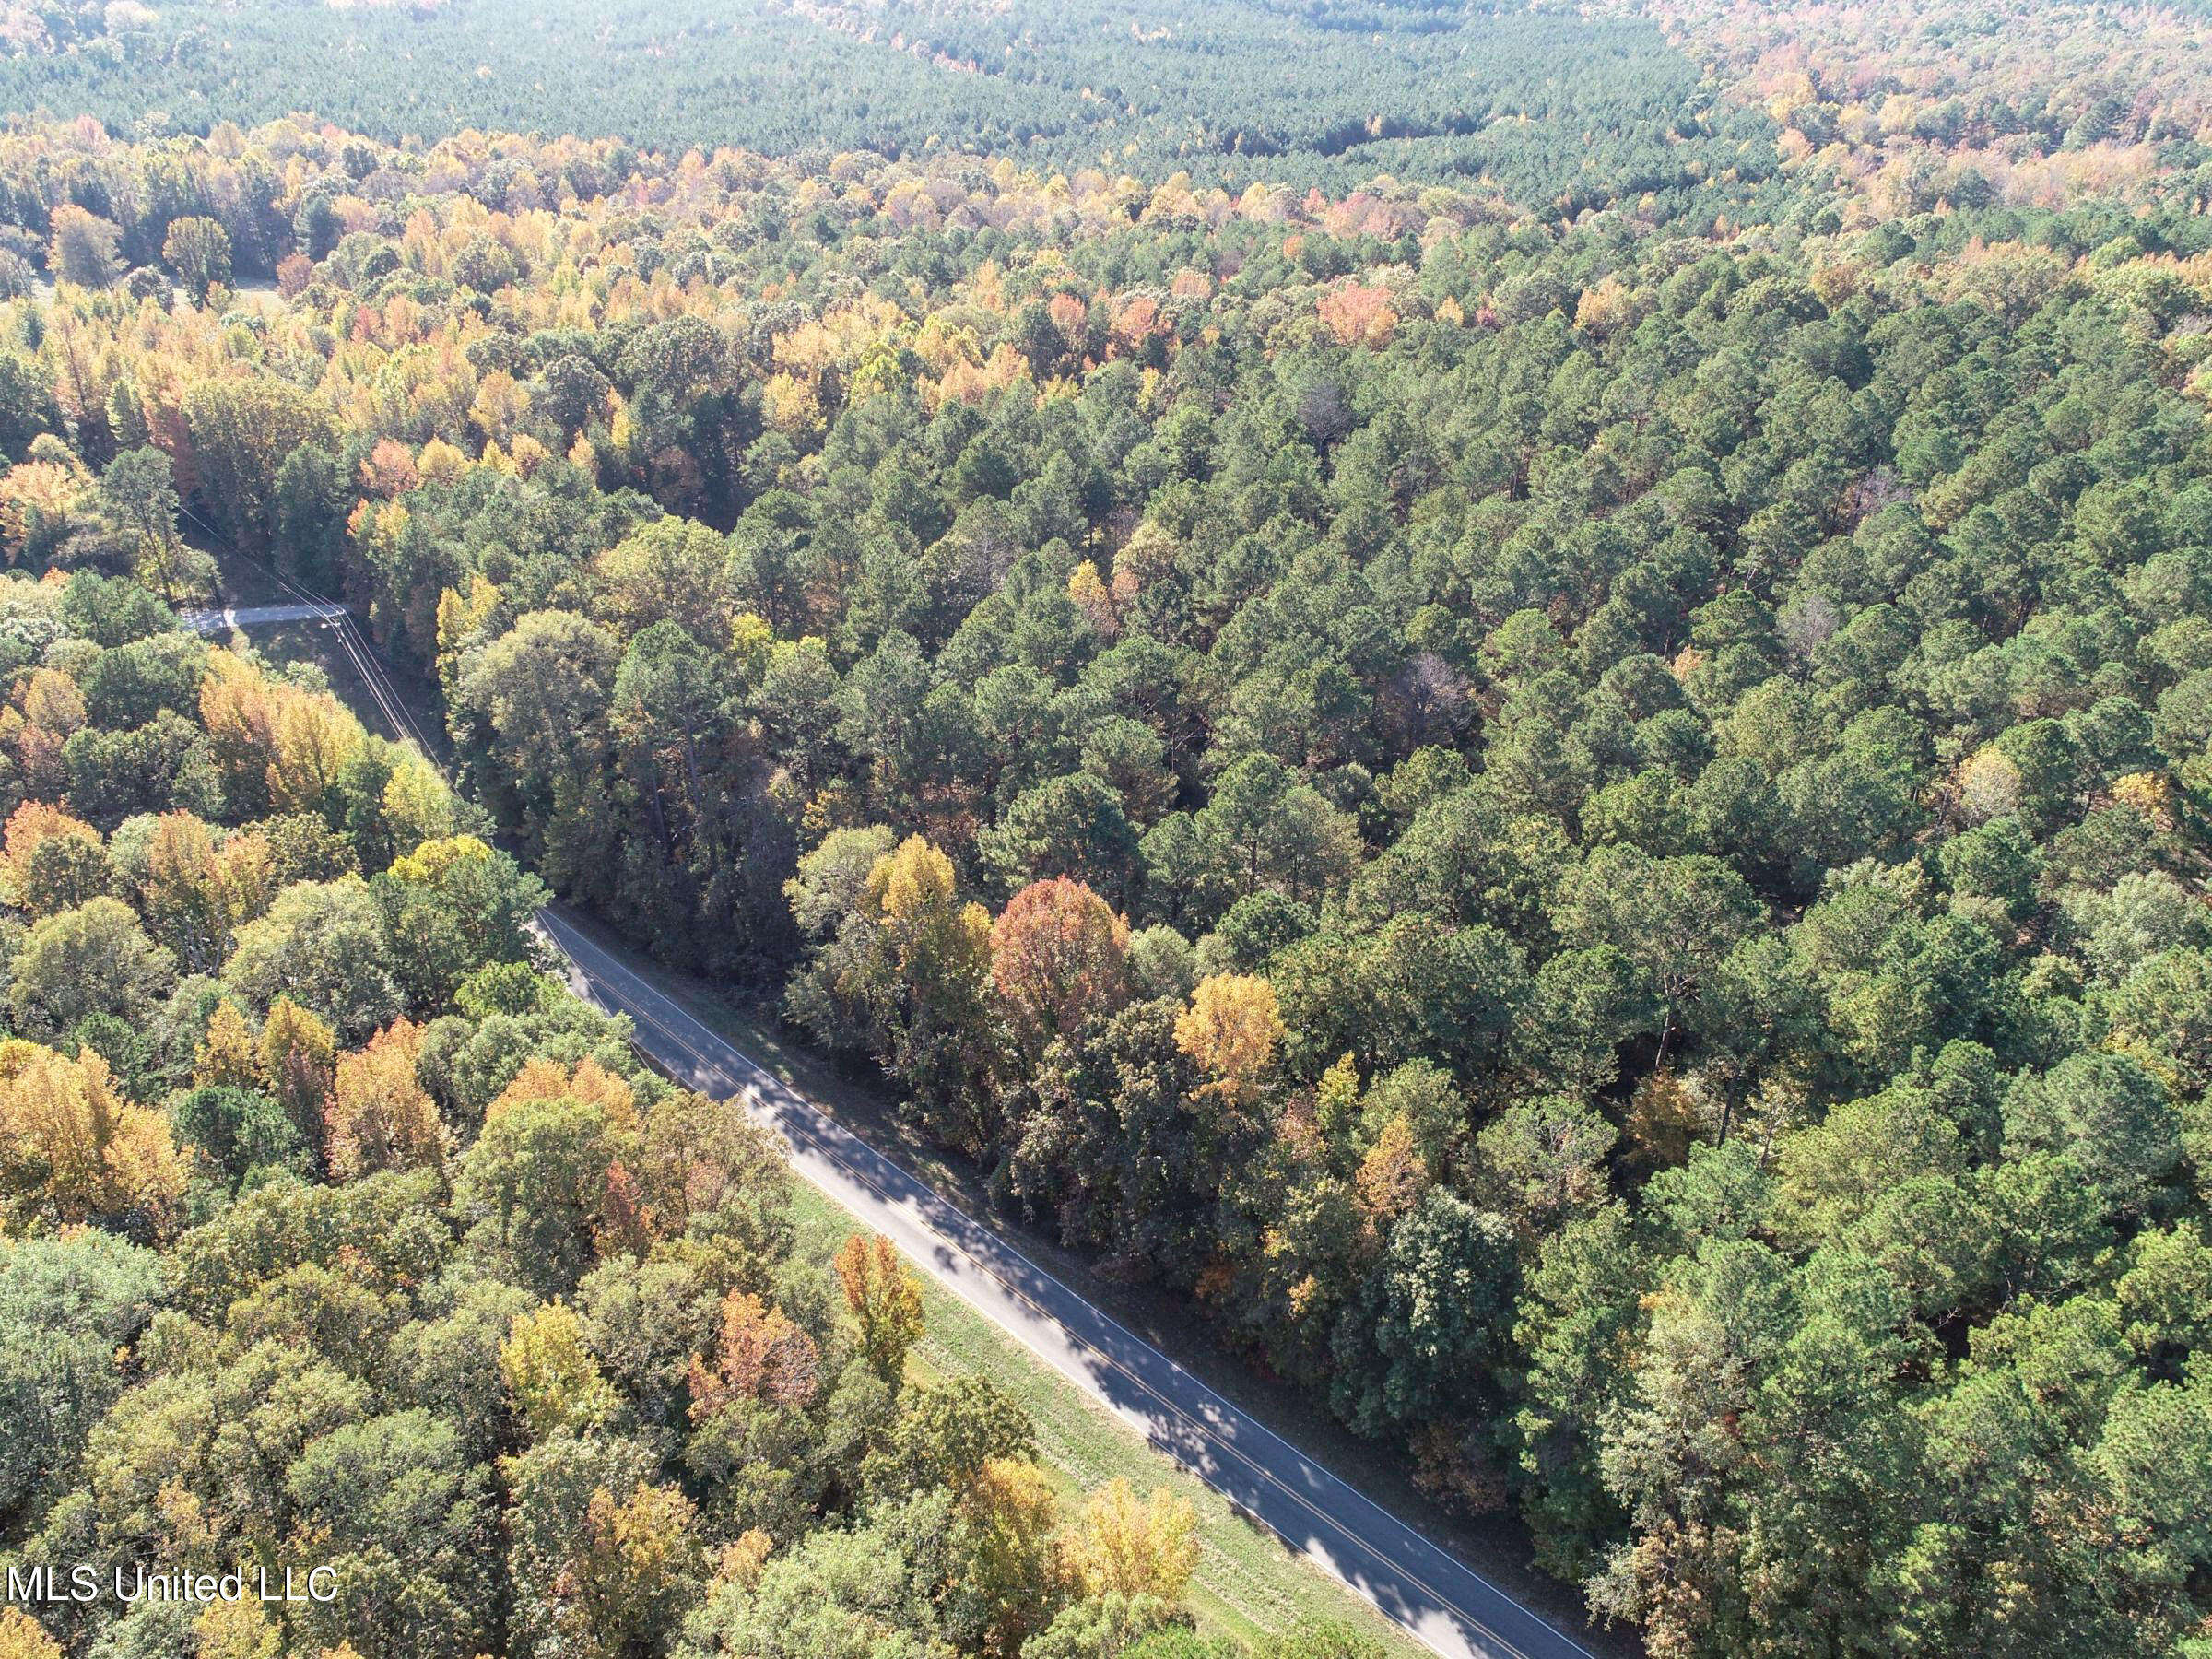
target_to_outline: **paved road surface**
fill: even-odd
[[[572,983],[599,1006],[631,1017],[640,1048],[683,1084],[717,1097],[744,1094],[758,1120],[781,1132],[801,1173],[898,1245],[912,1262],[1242,1510],[1446,1659],[1593,1659],[1586,1648],[1382,1510],[1244,1413],[878,1152],[843,1129],[577,929],[557,905],[539,912],[540,924],[570,960]]]
[[[330,602],[309,601],[293,603],[183,612],[179,618],[185,627],[204,634],[255,625],[304,620],[335,620],[347,616],[343,606]]]

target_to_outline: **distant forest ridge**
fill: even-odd
[[[524,11],[483,0],[424,6],[238,7],[205,0],[78,9],[37,0],[0,11],[0,98],[10,111],[94,115],[115,132],[205,134],[224,120],[248,125],[300,110],[388,142],[469,129],[566,132],[587,115],[592,132],[665,150],[734,146],[773,155],[869,149],[894,158],[961,150],[1065,171],[1095,167],[1156,180],[1186,170],[1199,184],[1345,187],[1382,172],[1425,180],[1487,181],[1525,206],[1568,211],[1654,192],[1739,201],[1776,172],[1775,124],[1761,112],[1721,105],[1696,65],[1649,21],[1458,6],[1241,0],[1195,9],[1169,0],[1009,8],[963,5],[714,4],[712,0],[551,0]]]
[[[1241,192],[1255,182],[1339,195],[1379,178],[1477,190],[1562,224],[1616,206],[1696,235],[1747,223],[1788,224],[1815,234],[1917,213],[2200,198],[2212,121],[2212,18],[2204,3],[1996,6],[1981,0],[1816,0],[1780,8],[1759,0],[1610,0],[1577,8],[1406,0],[1232,0],[1194,9],[1169,0],[985,5],[961,0],[753,0],[735,7],[707,0],[549,0],[524,10],[490,0],[356,5],[18,1],[0,6],[0,105],[21,118],[92,116],[115,134],[151,141],[300,114],[391,143],[429,144],[467,130],[618,138],[653,152],[735,148],[802,159],[865,151],[900,160],[965,155],[1073,175],[1087,171]]]

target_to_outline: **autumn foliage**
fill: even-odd
[[[900,1259],[889,1240],[879,1235],[853,1235],[841,1247],[833,1265],[849,1308],[859,1327],[862,1354],[887,1380],[898,1377],[908,1349],[923,1332],[921,1282]]]
[[[746,1291],[732,1291],[721,1306],[719,1340],[710,1355],[693,1357],[688,1372],[692,1418],[705,1418],[733,1401],[763,1401],[783,1406],[800,1405],[811,1398],[821,1382],[820,1357],[815,1343],[780,1309]]]
[[[186,1173],[163,1114],[124,1099],[105,1059],[88,1049],[74,1059],[26,1041],[0,1041],[0,1195],[14,1228],[97,1223],[151,1237],[167,1235],[179,1220]]]
[[[1017,1041],[1025,1053],[1034,1055],[1054,1038],[1074,1032],[1087,1017],[1111,1015],[1130,994],[1124,962],[1130,928],[1089,887],[1064,877],[1032,884],[1014,896],[991,926],[992,978]]]
[[[1285,1033],[1276,994],[1268,980],[1252,975],[1216,975],[1205,980],[1194,989],[1189,1005],[1175,1019],[1175,1044],[1211,1078],[1208,1088],[1232,1102],[1247,1098],[1275,1056]]]
[[[435,1105],[419,1081],[418,1071],[422,1041],[422,1029],[403,1018],[375,1034],[362,1050],[341,1056],[335,1065],[335,1085],[326,1113],[326,1155],[334,1180],[352,1180],[384,1170],[442,1164],[444,1150],[442,1126]]]

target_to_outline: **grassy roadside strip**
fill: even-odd
[[[1252,1641],[1312,1621],[1336,1619],[1373,1636],[1394,1659],[1417,1659],[1429,1652],[1232,1509],[1224,1499],[1145,1445],[1134,1433],[965,1304],[924,1280],[925,1334],[909,1359],[910,1375],[922,1382],[981,1372],[1022,1404],[1035,1425],[1039,1453],[1067,1513],[1088,1491],[1119,1476],[1143,1492],[1164,1484],[1194,1505],[1202,1552],[1188,1599],[1202,1629]],[[802,1182],[794,1188],[799,1256],[826,1267],[853,1226],[849,1212]]]

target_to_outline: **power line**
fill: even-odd
[[[290,581],[274,567],[239,547],[189,506],[180,500],[180,510],[229,554],[259,570],[292,599],[304,604],[335,606],[337,615],[324,620],[399,742],[415,749],[452,787],[453,782],[396,688],[375,657],[373,645],[359,629],[343,602],[312,592]]]
[[[418,725],[398,689],[376,660],[371,643],[359,633],[351,615],[342,603],[301,587],[261,559],[243,551],[181,500],[179,509],[223,548],[260,571],[298,603],[336,606],[337,616],[326,623],[396,737],[405,746],[413,749],[436,773],[457,800],[466,800],[460,787]],[[547,922],[548,912],[539,911],[535,930],[575,976],[590,977]],[[651,1057],[632,1032],[632,1045],[650,1061]]]

